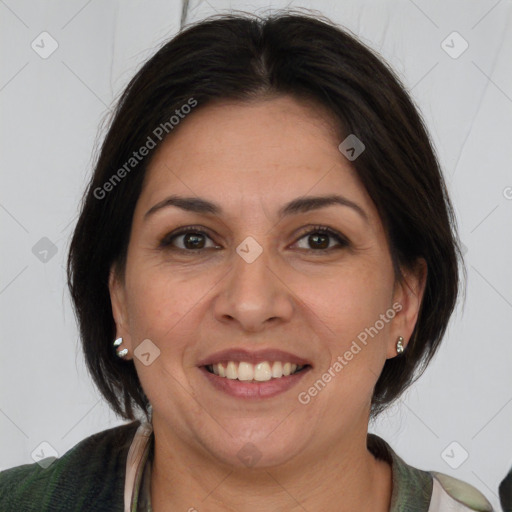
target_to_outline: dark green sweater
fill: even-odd
[[[124,486],[128,450],[139,423],[134,422],[103,431],[84,439],[45,469],[37,463],[22,465],[0,472],[0,512],[71,512],[76,511],[107,512],[123,512]]]

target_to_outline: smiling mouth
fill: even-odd
[[[289,362],[273,361],[275,362],[265,361],[254,364],[248,362],[226,361],[221,363],[206,365],[205,367],[208,372],[222,378],[247,382],[262,382],[279,379],[293,375],[303,371],[310,367],[310,365],[299,365]]]

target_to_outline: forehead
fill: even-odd
[[[247,207],[259,205],[263,202],[282,203],[301,195],[339,193],[365,204],[371,209],[371,202],[350,163],[339,151],[340,135],[333,116],[314,104],[301,102],[291,97],[279,97],[273,99],[248,103],[221,102],[199,108],[182,121],[158,149],[149,165],[140,199],[140,207],[147,209],[170,193],[202,196],[227,205],[231,199],[235,207],[243,204]]]

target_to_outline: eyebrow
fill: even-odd
[[[355,211],[369,224],[369,219],[367,214],[359,205],[348,199],[340,195],[330,195],[326,196],[308,196],[295,199],[284,205],[278,212],[279,219],[292,215],[311,211],[334,205],[339,205],[351,208]],[[144,215],[144,220],[146,220],[155,213],[160,210],[172,206],[177,207],[183,210],[200,214],[223,215],[223,210],[221,206],[203,198],[195,197],[187,197],[172,195],[152,206]]]

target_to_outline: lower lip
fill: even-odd
[[[241,381],[237,379],[229,379],[225,377],[221,377],[211,373],[204,366],[199,368],[213,386],[217,389],[237,398],[251,399],[270,398],[280,394],[295,386],[312,367],[308,367],[301,371],[291,375],[260,382]]]

